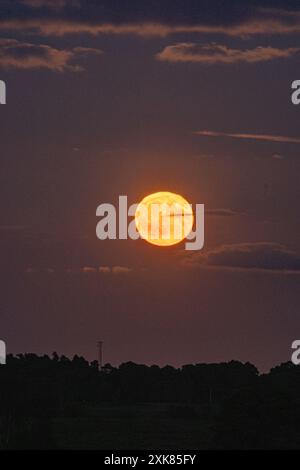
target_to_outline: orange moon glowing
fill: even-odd
[[[151,194],[145,197],[138,205],[135,214],[135,221],[136,227],[141,237],[150,243],[159,246],[170,246],[179,243],[188,236],[192,229],[194,220],[192,208],[188,202],[180,195],[173,193],[164,191]]]

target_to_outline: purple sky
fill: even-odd
[[[83,354],[89,359],[96,358],[96,340],[104,340],[104,360],[116,364],[126,361],[177,365],[238,359],[252,362],[262,370],[291,358],[291,342],[300,334],[299,306],[300,255],[299,218],[299,108],[291,103],[291,82],[299,78],[300,12],[293,2],[270,0],[233,2],[225,8],[222,1],[148,1],[141,4],[135,0],[116,2],[30,0],[4,1],[0,4],[0,79],[7,83],[7,104],[0,107],[0,187],[1,194],[0,253],[1,261],[0,338],[6,341],[9,352]],[[98,241],[95,234],[97,206],[103,202],[116,203],[120,194],[128,194],[129,203],[139,202],[145,195],[161,189],[182,194],[190,203],[205,203],[205,250],[187,254],[182,244],[171,248],[158,248],[141,241]]]

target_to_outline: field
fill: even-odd
[[[183,449],[204,449],[208,448],[211,436],[211,419],[208,413],[196,406],[190,406],[166,404],[134,404],[136,405],[101,406],[85,408],[75,416],[71,416],[67,418],[61,418],[54,420],[54,438],[58,448],[69,449],[100,449],[111,450],[134,449],[166,449],[170,450]]]

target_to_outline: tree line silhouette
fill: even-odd
[[[75,355],[72,360],[54,353],[52,357],[30,354],[8,355],[6,366],[0,366],[0,449],[29,448],[39,449],[56,448],[57,444],[53,431],[53,420],[58,417],[65,418],[77,416],[85,406],[117,406],[150,403],[159,403],[172,405],[169,416],[184,419],[202,419],[205,413],[211,417],[210,440],[210,447],[223,449],[272,448],[300,448],[300,369],[291,363],[285,363],[272,369],[268,374],[260,374],[253,364],[233,361],[227,363],[186,365],[180,368],[142,365],[128,362],[116,367],[106,364],[99,372],[97,361],[89,362],[82,357]]]

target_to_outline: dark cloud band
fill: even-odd
[[[219,0],[148,0],[144,3],[139,0],[104,0],[100,2],[93,0],[17,0],[13,2],[9,0],[2,0],[1,5],[1,14],[0,29],[5,30],[25,30],[43,35],[59,35],[80,33],[97,34],[103,33],[110,34],[134,34],[142,36],[165,36],[178,33],[189,33],[223,34],[243,37],[256,34],[269,34],[300,33],[300,6],[291,1],[273,0],[235,0],[228,2],[224,9],[224,2]]]
[[[290,250],[286,247],[280,244],[272,242],[258,242],[254,243],[241,243],[228,245],[224,245],[209,251],[201,253],[197,253],[183,259],[184,265],[191,267],[203,267],[203,266],[239,269],[245,269],[275,271],[285,272],[284,271],[300,272],[300,255]]]

